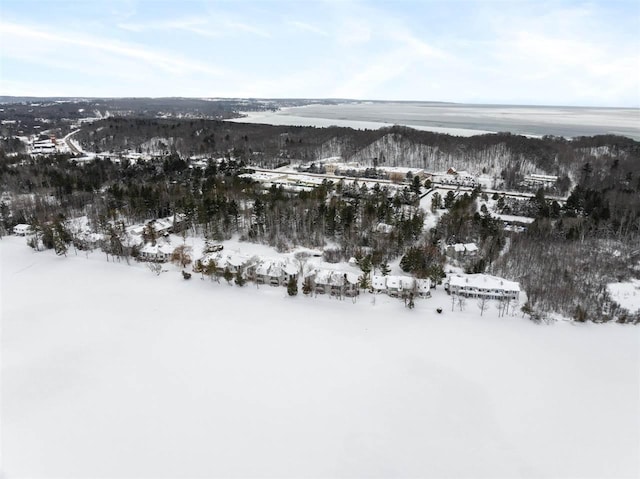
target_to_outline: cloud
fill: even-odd
[[[305,22],[297,21],[289,21],[286,23],[292,26],[299,30],[312,33],[323,36],[328,36],[329,34],[324,30],[318,27]]]
[[[263,37],[268,38],[271,36],[269,32],[259,27],[245,23],[229,19],[228,19],[223,22],[223,24],[226,28],[233,31],[237,31],[246,33],[250,33],[254,35]]]
[[[213,76],[219,76],[226,73],[225,69],[216,68],[201,62],[190,60],[161,51],[154,50],[116,40],[96,37],[64,31],[48,31],[41,28],[6,22],[0,22],[0,34],[14,40],[10,42],[3,42],[5,46],[2,52],[3,56],[9,56],[20,57],[26,48],[33,53],[39,51],[41,45],[46,45],[46,48],[41,48],[42,56],[47,55],[46,49],[51,49],[55,45],[59,46],[62,52],[71,49],[79,50],[85,52],[87,61],[91,62],[91,56],[95,52],[103,52],[118,57],[142,62],[151,67],[175,74],[201,73]]]
[[[219,37],[235,33],[247,33],[265,38],[269,38],[270,34],[265,30],[256,26],[225,17],[214,16],[196,17],[188,17],[180,19],[152,21],[140,23],[119,23],[117,26],[122,29],[137,33],[142,33],[152,31],[181,31],[188,32],[207,37]]]

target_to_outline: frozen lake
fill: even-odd
[[[391,477],[486,478],[638,477],[640,328],[628,325],[561,324],[536,325],[518,315],[499,318],[493,306],[482,316],[471,301],[465,310],[452,312],[449,298],[441,289],[409,311],[396,299],[363,295],[357,303],[326,298],[287,297],[285,288],[229,286],[196,278],[185,282],[174,268],[156,277],[140,264],[107,263],[103,254],[57,257],[51,252],[33,253],[22,238],[6,237],[0,241],[2,310],[1,362],[2,382],[1,414],[2,458],[0,477]]]
[[[493,132],[507,131],[517,134],[533,136],[551,135],[569,137],[603,134],[617,134],[640,140],[640,108],[619,108],[512,106],[401,102],[395,103],[364,102],[352,104],[330,105],[314,105],[286,108],[276,112],[256,112],[236,121],[282,125],[292,125],[326,127],[332,125],[364,129],[373,129],[396,124],[404,125],[419,129],[464,136]]]

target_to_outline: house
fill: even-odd
[[[376,293],[386,291],[387,286],[386,285],[386,281],[387,277],[386,276],[378,275],[372,275],[371,278],[371,286],[372,290]]]
[[[465,250],[465,255],[468,256],[475,256],[478,251],[478,246],[474,243],[467,243],[463,245]]]
[[[253,267],[249,274],[255,281],[258,284],[270,284],[270,280],[269,271],[271,267],[271,261],[262,261]]]
[[[391,225],[384,223],[381,222],[376,225],[375,230],[377,232],[383,234],[388,234],[386,235],[393,233],[394,229],[395,228]]]
[[[255,268],[251,268],[256,271],[250,275],[255,276],[255,280],[257,284],[268,284],[272,286],[279,286],[282,284],[283,274],[283,270],[279,263],[269,260],[263,260],[257,264]]]
[[[164,244],[156,243],[155,245],[148,243],[141,248],[139,253],[138,260],[143,261],[155,262],[159,262],[163,263],[168,261],[171,257],[173,249],[169,244]]]
[[[387,294],[394,297],[399,296],[404,296],[404,295],[415,291],[416,283],[415,278],[408,276],[387,276],[386,282],[386,286]]]
[[[449,277],[445,283],[444,287],[448,294],[453,294],[471,298],[482,298],[498,300],[506,299],[519,300],[520,287],[519,283],[510,281],[497,277],[485,274],[456,274]]]
[[[88,231],[82,231],[74,240],[74,244],[80,249],[84,249],[91,250],[96,248],[100,246],[105,240],[105,236],[100,233],[95,233]]]
[[[475,257],[479,249],[475,243],[457,243],[453,244],[447,245],[445,251],[448,256],[460,259],[464,257]]]
[[[351,273],[337,271],[333,271],[330,278],[330,294],[334,296],[342,296],[353,297],[359,295],[358,280],[358,275]]]
[[[217,272],[221,274],[228,268],[232,274],[236,274],[241,271],[250,267],[257,262],[257,258],[250,257],[237,253],[224,253],[220,252],[216,254],[218,259],[216,260]]]
[[[285,261],[282,265],[282,276],[283,284],[286,285],[292,278],[297,282],[300,269],[300,265],[298,261],[289,259]]]
[[[424,279],[416,279],[416,288],[419,295],[419,296],[424,297],[430,297],[431,295],[431,281],[428,277]]]
[[[31,233],[31,226],[27,224],[19,224],[13,227],[13,233],[18,236],[26,236],[26,235]]]
[[[347,272],[322,269],[314,272],[309,275],[312,279],[313,290],[318,294],[329,294],[333,296],[342,296],[353,297],[359,295],[358,280],[359,278],[357,274]]]
[[[322,269],[324,270],[318,270],[311,274],[313,287],[315,294],[325,294],[331,292],[331,279],[332,271]]]

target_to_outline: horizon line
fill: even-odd
[[[370,102],[379,103],[414,103],[454,105],[498,106],[515,107],[529,107],[584,108],[632,109],[640,109],[640,104],[633,106],[590,105],[564,104],[512,103],[480,102],[465,102],[442,100],[409,100],[387,99],[366,99],[331,97],[266,97],[250,96],[246,97],[234,96],[225,97],[221,96],[138,96],[134,95],[116,96],[91,96],[79,95],[75,96],[59,95],[14,95],[0,94],[0,99],[19,99],[68,100],[155,100],[163,99],[184,100],[219,101],[245,100],[258,101],[310,101],[364,103]]]

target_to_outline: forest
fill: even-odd
[[[556,312],[579,321],[640,322],[640,316],[616,306],[607,295],[606,283],[640,277],[640,143],[625,138],[610,136],[567,139],[552,137],[535,139],[506,134],[460,138],[397,127],[373,131],[338,128],[279,127],[194,119],[177,121],[152,119],[108,118],[83,127],[76,138],[88,151],[110,151],[112,156],[79,163],[72,154],[32,157],[14,151],[12,137],[0,143],[1,233],[6,235],[16,224],[27,223],[48,237],[47,246],[65,252],[64,244],[87,248],[68,226],[69,219],[86,215],[94,231],[111,239],[101,246],[111,255],[134,258],[138,252],[119,237],[123,226],[177,213],[185,215],[193,233],[218,241],[238,234],[242,240],[269,244],[284,252],[297,244],[315,248],[331,246],[335,261],[356,257],[380,272],[396,259],[404,271],[440,282],[445,272],[444,245],[454,242],[477,242],[481,254],[465,265],[468,272],[487,272],[520,282],[529,299],[523,311],[539,322]],[[478,157],[502,150],[512,168],[494,172],[508,185],[518,186],[517,178],[527,170],[522,165],[534,165],[536,171],[565,174],[567,198],[563,205],[546,198],[561,189],[538,190],[531,200],[506,202],[497,195],[491,198],[480,188],[433,201],[429,212],[419,207],[420,194],[427,189],[418,182],[393,191],[386,187],[327,180],[311,191],[291,192],[275,186],[265,190],[261,185],[240,175],[255,166],[276,166],[295,161],[317,160],[329,153],[340,153],[345,159],[354,158],[389,136],[412,143],[417,150],[428,147],[440,155]],[[513,213],[519,210],[536,219],[524,232],[508,231],[494,213]],[[129,162],[121,154],[124,150],[143,151],[154,137],[165,145],[147,161]],[[370,159],[373,164],[404,164],[403,157],[389,157],[388,141],[378,156]],[[189,157],[209,158],[204,168],[193,167]],[[434,228],[424,228],[426,216],[436,214],[439,220]]]

